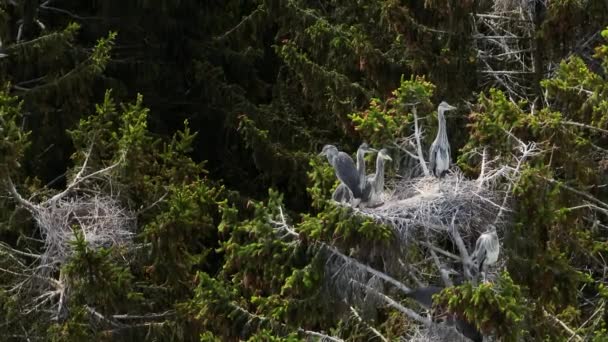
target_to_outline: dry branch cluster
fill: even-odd
[[[420,232],[435,234],[446,234],[449,230],[450,224],[454,219],[456,224],[462,228],[462,233],[469,235],[477,235],[485,230],[487,226],[493,222],[498,212],[500,205],[496,204],[500,198],[496,192],[484,187],[480,187],[477,181],[465,179],[461,173],[456,171],[440,180],[433,177],[423,177],[393,183],[391,188],[385,193],[383,205],[375,208],[368,208],[354,209],[358,213],[368,216],[394,227],[395,236],[403,243],[408,243],[413,238],[421,238]]]
[[[32,213],[45,244],[41,262],[47,265],[62,265],[68,260],[72,253],[72,244],[75,240],[75,233],[80,231],[89,248],[96,249],[102,247],[109,247],[113,245],[123,245],[129,242],[133,233],[133,215],[125,209],[113,197],[101,195],[88,195],[84,194],[58,199],[50,203],[39,204]]]
[[[534,35],[535,29],[533,20],[534,12],[533,1],[504,0],[506,1],[495,1],[492,11],[488,13],[481,13],[473,14],[472,18],[474,30],[474,45],[477,51],[477,58],[479,71],[484,87],[497,87],[504,90],[513,100],[525,99],[531,92],[530,75],[536,73],[534,59]]]
[[[63,191],[39,203],[23,198],[9,178],[8,189],[16,203],[30,213],[38,229],[37,235],[29,238],[40,243],[39,253],[15,249],[3,243],[0,247],[0,253],[8,255],[15,260],[22,260],[9,269],[0,269],[17,279],[8,292],[32,297],[25,306],[32,311],[44,308],[53,313],[52,318],[60,317],[67,304],[67,283],[60,270],[74,253],[74,244],[79,234],[90,249],[114,246],[123,246],[131,243],[135,225],[135,215],[121,205],[117,199],[99,190],[95,190],[95,183],[110,181],[102,177],[120,164],[122,159],[110,166],[85,175],[88,159],[88,155],[79,171]],[[30,289],[34,291],[25,291],[23,289]]]

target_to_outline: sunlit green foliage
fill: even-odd
[[[62,268],[62,276],[68,281],[65,285],[69,287],[72,305],[88,305],[95,308],[102,314],[108,314],[121,311],[133,306],[135,302],[142,299],[140,294],[136,292],[133,286],[133,276],[127,267],[117,265],[119,258],[118,251],[107,249],[94,250],[89,247],[77,227],[74,231],[75,237],[74,244],[74,254],[69,262]]]
[[[432,0],[407,2],[392,0],[314,2],[289,0],[88,2],[65,0],[60,5],[33,1],[0,1],[0,185],[10,176],[24,197],[36,200],[50,197],[71,181],[87,159],[85,174],[119,163],[111,172],[86,180],[74,194],[94,192],[116,198],[136,218],[133,245],[93,249],[75,229],[74,253],[58,275],[70,288],[69,314],[58,322],[43,310],[25,313],[23,300],[13,295],[27,289],[14,288],[22,279],[14,272],[31,259],[0,246],[0,290],[0,339],[74,341],[109,340],[293,341],[313,338],[304,330],[319,331],[351,341],[366,341],[377,337],[368,326],[373,326],[391,341],[409,333],[413,323],[400,313],[377,303],[372,320],[356,321],[340,299],[327,296],[325,265],[329,245],[348,255],[369,247],[394,248],[393,231],[328,200],[338,184],[332,167],[316,153],[329,142],[350,153],[364,140],[374,146],[389,146],[412,133],[414,105],[428,146],[435,133],[434,111],[439,100],[457,101],[459,110],[447,123],[453,156],[469,177],[479,173],[483,148],[491,163],[515,165],[519,142],[535,141],[544,151],[521,167],[521,177],[514,188],[500,257],[507,260],[507,270],[496,283],[455,287],[442,295],[445,307],[476,322],[485,331],[507,340],[519,339],[560,341],[574,337],[564,327],[587,339],[606,340],[605,303],[607,296],[605,275],[607,190],[606,131],[608,127],[608,44],[598,44],[593,61],[589,52],[598,42],[596,33],[607,24],[608,8],[604,0],[538,1],[520,13],[530,13],[534,70],[512,75],[529,89],[528,101],[513,102],[506,93],[478,82],[480,56],[476,50],[472,20],[496,4],[491,2]],[[4,191],[0,195],[0,240],[9,246],[37,254],[44,248],[33,219]],[[419,258],[418,251],[410,250],[409,259]],[[283,216],[292,230],[281,228]]]
[[[205,242],[216,238],[216,224],[215,217],[217,210],[217,200],[221,198],[222,190],[214,188],[202,181],[197,181],[190,184],[181,186],[173,185],[169,187],[166,202],[166,208],[155,217],[144,228],[145,240],[151,242],[150,257],[152,264],[146,268],[146,274],[160,284],[170,284],[177,292],[186,290],[190,287],[189,283],[192,279],[192,274],[196,266],[200,267],[205,264],[208,254],[212,252],[213,246],[206,246]]]
[[[412,121],[411,108],[415,106],[422,113],[426,113],[431,107],[431,101],[435,87],[432,83],[426,81],[424,77],[413,77],[409,80],[405,80],[402,76],[400,85],[384,103],[378,98],[372,98],[368,108],[362,112],[356,112],[349,115],[357,131],[368,141],[373,145],[379,146],[388,144],[396,138],[406,136],[408,132],[409,125]]]
[[[474,322],[479,329],[485,333],[493,333],[506,341],[519,341],[523,336],[524,325],[526,317],[530,309],[525,302],[523,295],[519,286],[514,283],[507,273],[503,273],[495,283],[483,283],[476,287],[469,283],[456,287],[447,288],[437,295],[439,305],[445,305],[449,311],[469,321]]]

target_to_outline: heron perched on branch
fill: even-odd
[[[456,107],[449,105],[447,102],[443,101],[438,105],[438,130],[437,135],[431,146],[429,154],[430,166],[431,172],[437,177],[442,177],[449,168],[451,163],[450,156],[451,152],[447,132],[445,117],[444,113],[447,111],[456,109]]]
[[[334,145],[325,145],[319,155],[325,155],[332,166],[338,179],[352,192],[353,197],[353,203],[356,207],[360,201],[362,193],[360,185],[359,173],[352,158],[347,153],[339,151]]]
[[[487,266],[495,264],[497,262],[500,250],[500,242],[494,225],[490,225],[490,229],[486,232],[480,235],[476,242],[475,250],[472,254],[472,259],[475,264],[479,266],[478,270],[481,274],[485,281],[485,273]]]
[[[374,174],[367,176],[362,196],[362,202],[369,203],[369,205],[378,205],[381,201],[379,196],[384,190],[384,164],[386,159],[392,161],[392,159],[388,154],[387,149],[381,149],[378,153],[376,160],[376,170]]]

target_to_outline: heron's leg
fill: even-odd
[[[486,275],[486,265],[484,264],[483,263],[480,269],[481,273],[480,271],[482,278],[482,283],[486,283],[487,282]]]

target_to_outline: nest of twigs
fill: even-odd
[[[463,238],[474,235],[475,237],[487,229],[488,225],[494,221],[500,208],[498,202],[500,198],[496,192],[484,186],[476,180],[466,179],[460,172],[456,171],[440,179],[433,177],[425,177],[393,182],[387,186],[384,196],[382,205],[372,208],[357,208],[355,211],[394,228],[394,233],[402,243],[408,243],[412,237],[420,237],[420,233],[429,234],[444,234],[456,226]]]
[[[524,10],[522,11],[526,11],[530,9],[532,2],[528,1],[516,0],[495,0],[493,4],[493,9],[495,13],[503,13]]]
[[[36,211],[32,213],[38,226],[45,245],[41,257],[43,265],[62,265],[73,254],[73,243],[79,233],[86,242],[88,248],[97,249],[103,247],[107,248],[116,245],[122,245],[128,243],[132,238],[135,225],[135,217],[131,212],[123,208],[118,201],[108,196],[98,195],[91,196],[83,195],[67,198],[61,198],[38,206]]]

